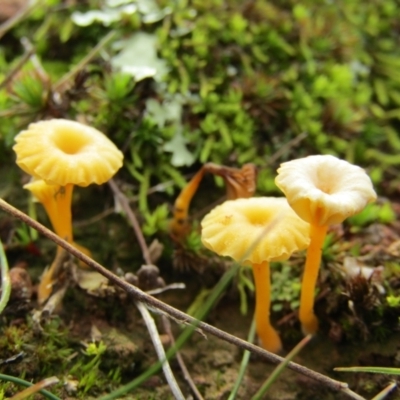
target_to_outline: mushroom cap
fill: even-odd
[[[43,204],[51,200],[55,197],[55,193],[60,189],[59,185],[51,185],[47,184],[44,180],[32,178],[30,182],[24,185],[23,188],[29,190],[33,194],[34,198]]]
[[[110,179],[122,165],[123,155],[111,141],[101,132],[93,128],[74,121],[62,119],[53,119],[30,124],[27,130],[20,132],[15,139],[16,143],[13,148],[17,155],[17,164],[26,172],[36,178],[42,179],[49,184],[60,185],[73,184],[81,186],[87,186],[92,183],[101,184]]]
[[[318,225],[328,225],[342,222],[347,218],[361,211],[367,204],[376,200],[376,195],[371,180],[362,168],[330,155],[315,155],[283,163],[278,170],[278,175],[275,180],[278,187],[282,190],[291,206],[301,218],[310,223]]]
[[[309,243],[309,224],[300,219],[292,209],[285,198],[263,197],[256,198],[244,198],[227,201],[216,207],[208,214],[204,218],[201,223],[202,229],[202,242],[207,248],[223,256],[228,256],[237,261],[248,263],[260,263],[264,261],[278,261],[288,259],[293,252],[306,248]]]

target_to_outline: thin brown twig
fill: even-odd
[[[204,400],[201,394],[194,383],[184,361],[182,356],[178,350],[175,355],[183,374],[184,378],[187,382],[191,389],[194,395],[197,400]],[[171,327],[170,320],[164,315],[162,315],[162,320],[165,332],[166,332],[170,340],[172,346],[176,345],[175,344],[175,339],[172,332]]]
[[[146,264],[151,264],[150,252],[137,219],[135,215],[130,207],[128,198],[122,193],[116,183],[111,179],[108,183],[119,202],[122,208],[127,215],[132,226],[142,251]],[[202,397],[196,386],[191,378],[190,374],[179,351],[177,351],[175,355],[185,378],[192,390],[198,400],[202,400]],[[175,342],[175,339],[171,330],[169,320],[162,314],[162,319],[165,330],[170,339],[172,346]]]
[[[31,13],[34,9],[35,8],[41,5],[42,5],[42,1],[27,1],[26,5],[19,10],[14,16],[8,19],[2,24],[0,26],[0,39],[10,30],[15,26],[23,19]]]
[[[24,53],[21,58],[18,62],[14,67],[14,68],[10,70],[6,76],[0,84],[0,89],[2,89],[8,85],[11,82],[21,69],[29,60],[34,51],[34,49],[32,48]]]
[[[174,376],[166,355],[155,323],[146,306],[141,302],[135,302],[137,307],[140,312],[149,332],[154,347],[158,358],[162,365],[163,372],[165,377],[176,400],[184,400],[184,397],[176,380]]]
[[[12,206],[1,198],[0,201],[0,209],[25,223],[36,230],[43,235],[65,249],[74,256],[107,278],[116,285],[124,290],[136,300],[142,302],[183,323],[191,323],[206,332],[225,341],[250,352],[274,364],[282,362],[284,358],[263,349],[246,341],[199,320],[151,296],[117,276],[109,270],[81,252],[63,239],[21,211]],[[360,396],[349,389],[347,383],[338,381],[293,362],[289,362],[288,368],[314,380],[336,392],[340,392],[344,394],[349,398],[360,400]]]
[[[281,147],[278,151],[273,154],[266,162],[266,166],[263,168],[266,168],[274,164],[283,154],[287,153],[290,149],[295,147],[301,143],[307,136],[307,132],[303,132],[298,136],[292,139]]]
[[[75,75],[85,67],[97,54],[101,50],[115,37],[117,31],[110,31],[107,35],[102,38],[98,43],[82,60],[66,73],[59,81],[54,84],[53,89],[55,92],[61,89],[63,85],[73,79]]]
[[[107,182],[113,192],[114,196],[116,197],[127,216],[133,228],[140,247],[143,255],[144,260],[147,265],[151,265],[152,263],[150,253],[148,248],[144,237],[137,219],[135,215],[129,205],[129,202],[127,198],[120,190],[116,183],[112,179]]]

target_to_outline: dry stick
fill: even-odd
[[[116,31],[110,31],[106,36],[102,38],[96,46],[76,65],[67,73],[53,86],[53,90],[56,91],[58,90],[65,84],[69,81],[80,71],[96,56],[98,52],[104,48],[114,37],[116,35]]]
[[[131,223],[140,246],[144,260],[147,265],[151,265],[152,263],[149,250],[146,243],[139,224],[135,215],[129,205],[129,203],[126,197],[119,189],[116,183],[111,179],[108,183],[113,192],[114,196],[118,199],[122,208],[127,215],[128,219]]]
[[[35,50],[32,48],[24,53],[21,58],[15,66],[6,76],[0,84],[0,90],[7,86],[13,79],[15,76],[28,61]]]
[[[128,218],[131,223],[138,241],[141,248],[144,260],[149,266],[152,262],[149,250],[139,224],[135,215],[130,207],[128,198],[122,193],[116,183],[111,179],[108,183],[111,188],[113,192],[114,196],[116,196],[122,208],[126,213]],[[202,397],[196,386],[191,378],[189,372],[179,351],[176,352],[176,357],[185,378],[197,399],[201,400]],[[164,328],[168,335],[170,339],[172,346],[175,342],[175,340],[170,327],[168,319],[164,316],[162,317]]]
[[[178,400],[186,400],[182,393],[176,381],[169,364],[162,344],[154,320],[151,316],[148,310],[144,304],[140,302],[135,302],[136,305],[140,312],[148,330],[158,357],[162,364],[162,368],[166,379],[174,396]]]
[[[10,30],[33,11],[35,7],[37,7],[41,5],[42,1],[29,0],[24,7],[20,8],[20,10],[12,17],[8,19],[2,24],[0,26],[0,39]]]
[[[74,256],[107,278],[116,285],[124,290],[136,300],[144,303],[182,323],[189,323],[194,325],[206,332],[225,341],[243,349],[248,350],[254,354],[274,364],[282,362],[284,358],[269,352],[204,322],[200,321],[181,311],[149,295],[133,285],[120,278],[110,271],[86,255],[81,252],[56,234],[0,198],[0,209],[25,223],[39,232],[46,237],[65,249]],[[339,391],[345,394],[350,398],[359,400],[361,397],[349,389],[347,383],[334,380],[322,374],[309,369],[294,362],[290,362],[287,367],[292,370],[310,378],[337,392]]]
[[[203,400],[203,398],[192,379],[190,374],[179,351],[175,352],[175,356],[183,373],[184,378],[187,382],[193,392],[194,395],[197,400]],[[162,319],[165,331],[169,337],[172,346],[176,345],[175,344],[175,339],[172,333],[171,326],[169,319],[164,315],[162,315]]]
[[[287,152],[292,148],[297,146],[299,144],[307,137],[307,133],[303,132],[298,136],[292,139],[284,145],[275,153],[267,160],[266,166],[269,166],[276,162],[281,156]]]
[[[165,354],[155,323],[145,305],[139,302],[135,303],[141,313],[149,332],[158,357],[162,364],[162,368],[167,381],[176,399],[185,399],[175,379]],[[141,248],[144,260],[147,265],[151,265],[152,263],[149,250],[139,224],[135,215],[129,205],[129,202],[127,198],[119,189],[116,183],[111,179],[108,183],[112,190],[114,195],[117,199],[125,212],[134,230],[137,239]]]

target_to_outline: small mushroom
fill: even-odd
[[[270,307],[270,277],[269,262],[287,260],[293,252],[306,248],[309,243],[309,224],[300,219],[291,208],[285,198],[261,197],[227,201],[213,209],[202,221],[202,242],[206,247],[220,255],[230,257],[239,262],[243,262],[252,266],[255,284],[256,300],[255,316],[258,336],[260,337],[263,347],[272,352],[279,352],[282,346],[279,336],[269,321]]]
[[[102,184],[111,178],[122,165],[123,155],[107,137],[99,131],[93,128],[77,122],[63,119],[53,119],[30,124],[27,130],[20,132],[15,139],[16,143],[13,148],[17,156],[16,162],[21,168],[36,180],[26,186],[43,203],[56,232],[67,241],[73,243],[72,230],[71,205],[72,195],[74,185],[85,187],[93,183]],[[51,279],[42,279],[42,281],[52,281],[52,267],[46,272]],[[40,286],[39,289],[39,301],[44,301],[40,297]]]
[[[190,203],[198,188],[205,173],[210,173],[222,177],[226,186],[227,199],[230,200],[241,198],[247,198],[253,196],[256,186],[256,168],[254,164],[245,164],[241,169],[228,167],[212,163],[205,163],[202,167],[193,177],[182,190],[176,200],[174,205],[173,218],[170,225],[170,230],[172,238],[178,243],[183,240],[190,230],[190,224],[188,220],[188,212]]]
[[[276,184],[284,193],[290,205],[301,218],[310,224],[310,237],[311,241],[307,251],[307,258],[302,283],[299,316],[304,334],[315,333],[318,329],[318,321],[313,312],[315,286],[318,274],[323,244],[329,225],[343,222],[347,218],[361,211],[367,204],[376,200],[376,195],[370,179],[363,169],[330,155],[316,155],[283,163],[278,170],[278,175],[275,180]]]

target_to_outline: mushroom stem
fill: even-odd
[[[314,302],[314,293],[320,265],[323,244],[327,231],[328,227],[327,225],[319,226],[315,224],[310,224],[310,244],[307,251],[305,270],[303,275],[301,292],[299,316],[302,326],[302,330],[304,334],[314,334],[318,329],[318,320],[314,314],[313,310]]]
[[[72,242],[73,235],[72,232],[72,220],[71,209],[73,188],[73,184],[68,184],[64,186],[57,186],[57,191],[54,192],[54,200],[56,204],[56,214],[49,214],[49,217],[54,228],[57,234],[68,242]]]
[[[201,168],[194,176],[188,184],[186,185],[177,198],[174,204],[173,219],[170,225],[170,231],[174,238],[180,241],[184,238],[190,228],[190,227],[187,221],[188,215],[188,211],[190,203],[203,177],[204,173],[204,168]]]
[[[47,184],[44,180],[33,180],[33,181],[25,185],[24,188],[29,190],[34,196],[43,205],[53,227],[55,232],[61,237],[69,242],[72,242],[72,225],[71,208],[73,185],[69,184],[65,186]]]
[[[270,322],[270,270],[268,261],[264,261],[260,263],[253,263],[252,266],[254,276],[256,300],[255,313],[256,327],[257,333],[261,341],[263,347],[270,352],[277,353],[282,349],[282,344],[279,336],[275,329],[272,326]]]

